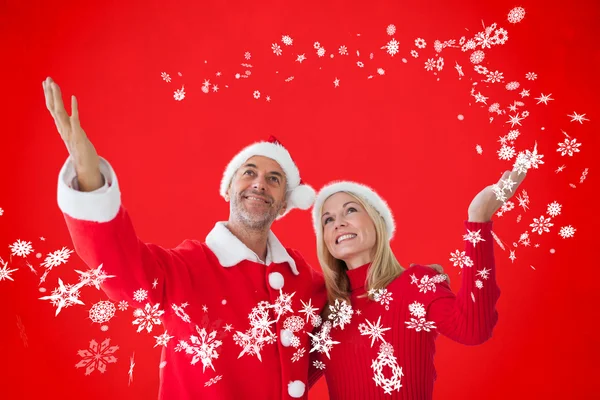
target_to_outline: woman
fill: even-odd
[[[312,334],[312,354],[317,354],[315,366],[324,370],[331,399],[431,399],[436,373],[433,362],[436,336],[440,333],[457,342],[468,345],[481,344],[490,338],[498,318],[495,306],[501,292],[496,285],[491,217],[514,192],[524,178],[525,173],[505,171],[498,185],[488,186],[474,198],[468,210],[469,219],[465,223],[465,254],[455,254],[455,265],[462,267],[462,287],[455,296],[442,274],[438,274],[430,268],[418,264],[404,270],[388,245],[395,231],[393,216],[386,203],[371,188],[352,182],[337,182],[324,187],[318,194],[313,211],[313,220],[317,239],[318,255],[326,282],[329,305],[326,309],[321,330]],[[312,370],[310,385],[318,379],[318,370]],[[501,188],[512,187],[503,191],[504,199],[500,194]]]

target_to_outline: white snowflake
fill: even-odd
[[[187,303],[183,303],[179,306],[175,305],[177,304],[172,304],[172,308],[177,316],[181,318],[184,322],[190,323],[191,321],[189,316],[184,310],[184,308],[186,308],[188,304]]]
[[[485,82],[494,83],[503,81],[504,78],[502,73],[498,71],[493,71],[495,72],[490,72],[486,75],[486,79]]]
[[[182,101],[185,97],[185,92],[184,85],[181,85],[183,86],[179,89],[175,90],[173,96],[176,101]]]
[[[137,302],[142,302],[146,300],[148,296],[148,291],[145,290],[140,288],[141,289],[136,290],[133,295],[134,300],[139,301]]]
[[[529,72],[525,75],[526,79],[531,80],[536,80],[537,78],[537,74],[533,72]]]
[[[477,243],[481,241],[485,241],[486,240],[481,237],[480,232],[482,230],[472,231],[471,231],[467,229],[468,234],[463,235],[463,240],[471,242],[475,247]]]
[[[260,97],[260,91],[256,90],[253,92],[253,96],[255,99],[259,99]]]
[[[554,217],[558,216],[561,212],[562,205],[555,201],[549,204],[548,205],[547,210],[547,214],[552,217]]]
[[[580,115],[576,112],[574,112],[573,115],[569,115],[567,116],[572,118],[570,122],[578,121],[581,125],[585,121],[589,121],[589,119],[585,118],[584,118],[586,114],[582,114]]]
[[[396,30],[396,29],[395,25],[391,24],[389,25],[388,25],[386,29],[386,33],[390,36],[393,36],[395,34]]]
[[[322,325],[318,333],[314,334],[307,332],[307,334],[312,338],[311,343],[312,347],[310,352],[316,351],[325,355],[330,358],[329,352],[332,348],[334,344],[338,344],[341,343],[337,341],[333,341],[330,335],[331,329],[331,321],[325,321]]]
[[[507,83],[505,87],[508,91],[512,91],[517,89],[520,87],[520,83],[516,81],[512,81],[512,82]]]
[[[485,53],[481,50],[477,50],[473,52],[470,57],[470,62],[473,64],[479,64],[483,61],[485,57]]]
[[[117,358],[113,355],[119,348],[119,346],[110,346],[110,338],[106,338],[99,346],[95,340],[91,340],[90,343],[89,348],[85,350],[78,350],[77,354],[82,358],[74,367],[79,368],[86,367],[85,375],[90,375],[94,370],[98,370],[100,373],[104,373],[108,364],[117,362]]]
[[[491,269],[484,268],[480,270],[477,270],[477,276],[481,277],[482,279],[486,280],[489,278],[489,274],[491,270]]]
[[[281,48],[277,43],[273,43],[271,48],[273,52],[276,56],[281,56],[282,52]]]
[[[324,370],[326,366],[325,365],[323,362],[316,360],[313,361],[313,366],[318,369],[320,370]]]
[[[222,345],[222,341],[214,339],[216,338],[217,331],[207,332],[205,328],[200,329],[196,324],[196,330],[199,336],[191,335],[190,338],[190,344],[184,340],[180,340],[174,351],[185,351],[186,354],[193,355],[191,362],[191,365],[195,365],[199,361],[201,361],[203,366],[203,374],[205,371],[206,367],[210,367],[214,372],[215,370],[212,360],[217,359],[219,355],[216,349]]]
[[[381,316],[380,315],[376,323],[372,323],[366,319],[366,324],[359,324],[358,328],[361,334],[362,335],[371,337],[371,348],[376,340],[380,340],[385,343],[383,336],[385,332],[392,328],[384,328],[380,323]]]
[[[79,285],[69,285],[71,284],[64,285],[61,279],[58,278],[59,287],[54,289],[52,293],[48,296],[40,297],[41,300],[50,300],[53,306],[57,307],[55,315],[56,317],[60,312],[62,308],[66,308],[74,304],[85,305],[79,298],[80,295],[79,290],[82,287]]]
[[[521,7],[516,7],[512,9],[511,9],[508,15],[508,21],[515,24],[521,22],[525,15],[525,9]]]
[[[293,354],[292,358],[292,362],[296,362],[300,360],[304,355],[305,354],[305,350],[304,348],[300,348]]]
[[[383,288],[381,289],[373,289],[369,290],[369,294],[373,299],[374,301],[378,302],[382,305],[384,305],[386,310],[389,310],[389,304],[391,303],[389,302],[393,300],[392,295],[393,294],[386,289],[387,288]]]
[[[423,304],[416,301],[408,306],[409,310],[409,313],[413,316],[417,318],[422,318],[426,316],[426,312],[425,308]]]
[[[144,309],[139,308],[135,310],[133,314],[136,319],[131,323],[134,325],[139,325],[137,331],[139,333],[145,328],[149,334],[152,330],[154,325],[160,325],[161,323],[160,317],[164,314],[164,311],[158,309],[159,305],[158,303],[153,306],[147,303]]]
[[[315,316],[319,310],[318,308],[314,307],[312,307],[312,299],[309,299],[308,303],[306,303],[302,300],[300,300],[302,304],[303,308],[297,312],[307,315],[306,316],[306,322],[307,322]]]
[[[123,300],[118,303],[118,306],[117,306],[120,311],[126,311],[128,308],[128,302],[124,300]]]
[[[317,53],[318,57],[323,57],[325,55],[326,51],[323,47],[321,47],[317,49]]]
[[[424,49],[426,46],[426,42],[425,40],[421,38],[417,38],[416,40],[415,38],[415,45],[417,48]]]
[[[542,215],[539,219],[537,218],[533,218],[534,222],[529,225],[533,228],[531,232],[536,232],[540,235],[544,232],[549,232],[549,228],[554,225],[554,224],[550,222],[552,218],[546,218]]]
[[[576,229],[569,225],[567,226],[561,227],[560,230],[559,235],[564,239],[573,237],[576,231]]]
[[[416,332],[420,332],[422,330],[428,332],[429,332],[433,329],[436,329],[435,323],[432,321],[428,321],[423,317],[412,317],[411,316],[410,321],[405,321],[405,325],[406,324],[408,329],[415,329]]]
[[[409,277],[411,277],[411,284],[416,284],[419,289],[419,292],[426,293],[429,291],[436,292],[436,284],[443,282],[446,278],[446,274],[439,274],[429,279],[429,275],[423,275],[420,280],[413,274]]]
[[[382,343],[376,360],[372,360],[371,367],[374,373],[374,378],[375,384],[383,389],[385,394],[392,394],[392,391],[400,391],[401,386],[401,379],[403,375],[402,368],[398,365],[396,357],[393,356],[393,346],[387,343]],[[392,374],[390,378],[384,375],[384,367],[388,367]]]
[[[333,328],[338,326],[343,330],[345,325],[350,323],[352,316],[354,312],[351,305],[346,302],[345,300],[339,301],[339,299],[335,299],[334,305],[329,305],[330,313],[328,318],[333,321]]]
[[[21,241],[22,240],[18,240],[9,246],[11,250],[11,255],[16,256],[25,257],[29,255],[33,250],[32,245],[31,247],[31,242]]]
[[[435,59],[431,58],[429,58],[425,63],[425,69],[428,71],[432,71],[434,68],[435,70],[436,64]]]
[[[290,36],[286,35],[283,35],[282,37],[282,41],[285,45],[289,46],[293,44],[293,40]]]
[[[481,280],[477,280],[475,281],[475,285],[478,289],[482,289],[483,287],[483,282]]]
[[[153,337],[156,339],[156,344],[152,347],[162,346],[167,347],[167,343],[171,340],[170,339],[174,338],[174,336],[170,336],[166,330],[162,335],[156,336]]]
[[[101,264],[95,269],[90,269],[87,271],[83,271],[75,270],[80,276],[80,282],[87,286],[93,286],[99,290],[101,285],[106,279],[116,277],[113,275],[107,275],[105,271],[102,270],[103,264]]]
[[[419,54],[416,50],[412,50],[410,51],[411,55],[415,58],[418,58]]]
[[[89,317],[93,322],[98,323],[104,323],[110,321],[115,314],[116,308],[112,302],[108,301],[99,301],[90,308],[89,313]]]
[[[15,280],[9,275],[13,272],[17,271],[19,269],[15,269],[9,270],[8,267],[8,262],[4,262],[4,261],[0,256],[0,264],[2,264],[2,268],[0,268],[0,281],[4,280],[5,279],[13,281]]]
[[[166,82],[168,83],[171,82],[171,78],[169,74],[165,72],[162,72],[161,74],[161,78]]]
[[[347,47],[342,45],[342,47],[341,45],[338,51],[340,55],[348,55],[348,52]]]
[[[244,57],[246,60],[250,60],[251,58],[251,53],[249,52],[245,52]]]
[[[398,53],[399,49],[399,42],[394,39],[392,39],[385,45],[387,46],[384,46],[380,49],[386,49],[387,53],[392,56],[393,56]]]
[[[558,146],[557,152],[561,152],[561,156],[565,156],[567,153],[569,156],[573,156],[573,152],[574,153],[580,152],[579,148],[581,145],[581,143],[577,143],[577,139],[573,137],[572,141],[567,138],[566,137],[564,143],[558,143],[559,148]]]
[[[291,316],[287,318],[286,319],[283,325],[285,330],[286,329],[294,333],[298,332],[304,327],[305,323],[303,319],[301,317],[297,316]]]
[[[514,147],[513,146],[503,145],[497,153],[498,153],[498,158],[502,160],[509,160],[513,158],[515,156],[516,152]]]
[[[218,375],[210,379],[207,382],[206,381],[204,386],[207,387],[212,385],[215,384],[222,379],[222,375]]]
[[[471,267],[473,266],[473,262],[471,258],[467,255],[465,251],[462,251],[462,252],[457,249],[454,253],[450,253],[451,256],[450,261],[453,262],[453,266],[458,266],[463,269],[463,266]]]

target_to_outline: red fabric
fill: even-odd
[[[117,276],[106,280],[102,287],[111,300],[117,302],[125,300],[132,306],[128,313],[147,304],[159,304],[164,313],[161,318],[163,326],[155,325],[150,333],[144,330],[137,334],[159,336],[165,331],[174,338],[163,348],[161,362],[167,362],[160,370],[160,399],[235,399],[246,398],[269,399],[288,399],[288,383],[299,380],[307,384],[308,356],[292,363],[292,356],[297,348],[283,346],[279,338],[284,321],[291,313],[283,314],[271,328],[278,337],[276,344],[265,344],[261,351],[262,362],[256,356],[246,354],[238,358],[242,348],[233,341],[235,331],[246,332],[250,327],[248,315],[261,300],[274,304],[280,292],[269,287],[268,277],[271,272],[280,272],[284,279],[283,293],[294,293],[291,306],[296,316],[302,305],[300,300],[307,302],[312,298],[312,304],[320,309],[325,301],[322,278],[307,264],[297,251],[288,248],[289,253],[296,262],[300,275],[294,275],[287,263],[265,265],[245,260],[232,267],[223,267],[206,244],[193,240],[186,240],[174,249],[166,249],[156,245],[143,243],[137,236],[127,211],[122,206],[116,217],[106,224],[77,220],[64,214],[76,251],[91,269],[101,264],[106,274]],[[190,341],[190,335],[200,336],[197,329],[205,329],[208,334],[216,331],[216,339],[223,343],[215,349],[219,354],[212,362],[214,370],[206,366],[204,373],[202,362],[191,365],[191,355],[173,351],[179,339]],[[173,305],[179,306],[188,303],[184,310],[191,322],[186,322],[171,309]],[[148,291],[148,299],[142,302],[135,301],[133,295],[139,288]],[[303,331],[311,326],[307,324],[298,334],[302,347],[308,346],[308,337]],[[207,386],[208,380],[219,377],[223,381]],[[309,391],[307,387],[301,399],[306,399]],[[226,324],[233,325],[233,330],[224,329]],[[153,288],[154,279],[159,283]]]
[[[348,271],[352,290],[351,301],[354,312],[350,324],[332,329],[331,338],[341,344],[335,344],[330,352],[330,359],[321,354],[317,359],[326,365],[324,372],[331,400],[358,400],[383,399],[424,400],[432,398],[436,372],[434,365],[435,343],[438,333],[467,346],[481,344],[490,339],[498,318],[496,306],[500,291],[496,283],[493,247],[493,238],[491,234],[492,222],[484,223],[464,222],[469,231],[479,231],[484,240],[474,245],[467,241],[465,245],[465,252],[473,262],[473,267],[463,266],[461,288],[455,296],[446,281],[435,285],[435,290],[420,291],[418,285],[413,282],[414,277],[420,281],[425,274],[431,278],[438,273],[430,267],[418,265],[408,268],[386,288],[393,296],[387,311],[382,304],[361,296],[365,294],[364,286],[370,264]],[[387,394],[373,382],[374,373],[370,365],[377,359],[381,341],[377,340],[371,347],[371,338],[360,334],[359,324],[376,323],[380,316],[383,328],[392,328],[384,332],[383,339],[393,346],[398,365],[402,368],[401,389]],[[405,322],[410,320],[409,305],[417,301],[425,307],[427,321],[433,321],[437,328],[428,332],[408,328]],[[476,273],[484,267],[490,270],[488,279],[481,279]],[[312,367],[310,380],[311,386],[319,372]],[[386,378],[391,378],[390,367],[383,367],[383,373]],[[483,282],[483,288],[479,289],[474,285],[477,278]]]

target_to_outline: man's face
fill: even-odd
[[[268,228],[279,214],[284,214],[286,207],[286,183],[285,175],[279,164],[275,161],[269,158],[261,156],[253,156],[244,163],[236,172],[229,187],[226,200],[230,201],[230,212],[233,217],[249,228],[262,230]]]

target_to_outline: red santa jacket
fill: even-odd
[[[105,186],[94,192],[85,193],[77,190],[74,170],[70,158],[61,169],[58,187],[58,204],[63,213],[77,253],[90,268],[101,266],[104,272],[115,277],[106,279],[101,287],[114,302],[124,302],[133,307],[132,334],[154,335],[162,346],[159,399],[272,399],[307,398],[310,342],[307,333],[320,323],[319,314],[327,298],[322,276],[311,268],[297,251],[283,247],[271,231],[268,240],[268,257],[264,263],[228,230],[225,223],[217,223],[204,242],[188,239],[175,248],[169,249],[142,242],[137,236],[128,213],[121,203],[117,177],[107,161],[101,158],[101,171],[105,178]]]

